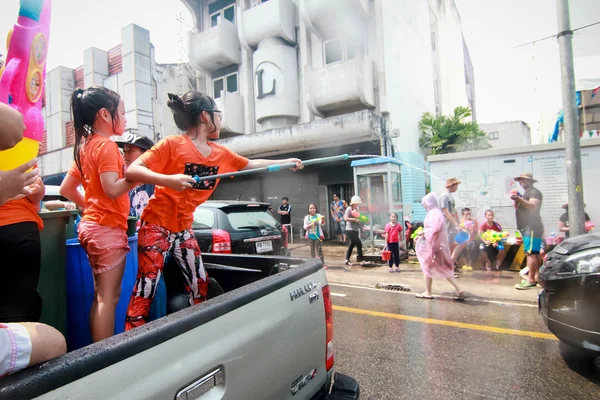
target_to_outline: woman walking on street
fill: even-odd
[[[358,209],[358,205],[362,204],[362,199],[358,196],[353,196],[351,199],[350,205],[346,210],[344,214],[344,219],[346,222],[346,234],[349,240],[349,245],[346,254],[345,265],[345,269],[348,270],[354,265],[349,261],[355,245],[357,249],[357,261],[364,265],[363,259],[362,244],[360,237],[360,223],[356,215],[359,214]]]
[[[417,298],[426,299],[433,299],[431,291],[433,278],[440,279],[447,279],[454,287],[457,294],[454,300],[463,300],[467,297],[458,284],[454,276],[454,267],[450,251],[444,214],[440,208],[437,197],[435,193],[430,193],[422,199],[422,203],[427,212],[422,233],[417,237],[415,246],[418,259],[425,278],[426,289],[425,292],[416,295]]]

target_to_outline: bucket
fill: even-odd
[[[94,296],[94,284],[90,265],[85,251],[77,239],[67,239],[66,266],[67,306],[67,343],[68,351],[79,349],[92,343],[89,321],[89,315]],[[128,237],[130,251],[127,255],[124,273],[122,280],[121,295],[117,306],[115,318],[115,334],[123,332],[124,328],[126,312],[131,294],[135,283],[138,268],[137,257],[137,236]]]
[[[382,260],[385,261],[389,261],[391,258],[391,251],[390,251],[386,249],[382,251],[381,256]]]
[[[469,233],[462,231],[455,236],[455,242],[458,244],[462,244],[468,241],[470,237]]]

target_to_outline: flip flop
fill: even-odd
[[[458,301],[463,301],[469,297],[463,292],[459,293],[458,292],[457,296],[456,296],[452,299]]]
[[[433,296],[424,294],[416,294],[415,297],[421,299],[433,299]]]

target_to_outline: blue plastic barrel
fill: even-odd
[[[89,321],[89,315],[94,296],[94,283],[90,265],[85,251],[79,243],[78,239],[67,239],[66,270],[67,302],[67,345],[68,351],[79,349],[92,343]],[[115,334],[122,333],[124,329],[126,312],[135,282],[138,268],[137,253],[137,236],[128,237],[130,251],[127,255],[120,298],[117,306],[115,320]]]

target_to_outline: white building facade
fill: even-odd
[[[532,144],[531,137],[531,128],[523,121],[506,121],[508,122],[490,123],[480,123],[479,128],[488,134],[489,143],[493,149],[506,148],[510,148],[528,146]]]
[[[107,51],[95,48],[87,49],[83,55],[83,65],[74,69],[62,66],[47,72],[43,112],[46,130],[40,149],[40,167],[46,184],[59,184],[73,161],[73,146],[75,139],[70,110],[71,95],[75,88],[86,88],[94,85],[107,87],[120,94],[125,104],[127,123],[127,131],[148,137],[155,142],[166,135],[178,133],[171,112],[166,105],[168,92],[184,92],[196,87],[196,77],[187,64],[169,64],[163,65],[155,63],[154,48],[150,41],[150,33],[146,29],[132,24],[122,29],[122,43]]]
[[[421,169],[426,165],[419,147],[419,120],[424,112],[447,112],[459,105],[474,105],[473,69],[460,28],[460,19],[453,0],[182,0],[192,14],[196,28],[189,34],[190,64],[197,70],[203,84],[199,88],[215,98],[224,115],[221,143],[246,157],[299,158],[306,159],[347,153],[392,156]],[[287,196],[294,207],[292,222],[299,225],[309,203],[316,203],[322,211],[327,209],[334,193],[339,193],[348,201],[354,192],[352,170],[347,163],[307,168],[299,173],[279,173],[220,182],[214,198],[270,201],[277,207],[281,198]],[[414,168],[403,168],[402,173],[402,192],[405,208],[423,216],[420,200],[425,193],[425,175]]]

